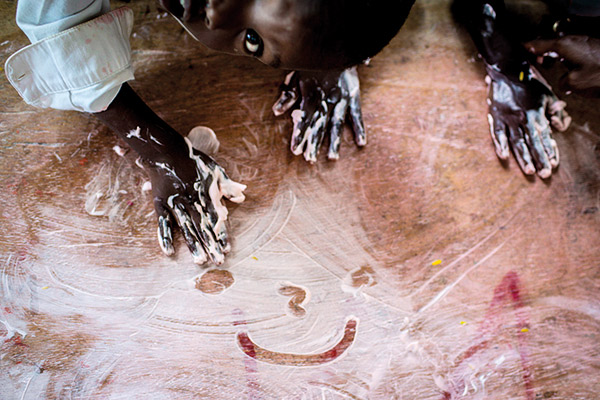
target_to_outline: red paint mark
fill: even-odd
[[[12,314],[12,310],[8,307],[4,307],[3,309],[6,313],[11,314]]]
[[[80,158],[79,163],[82,167],[83,166],[88,162],[88,159],[85,157],[81,159]]]
[[[20,262],[24,262],[26,259],[27,261],[27,250],[19,250],[17,253],[17,261]]]
[[[92,40],[88,38],[88,39],[85,40],[86,45],[87,44],[89,44],[93,41]]]
[[[10,338],[4,340],[4,343],[11,343],[16,346],[25,347],[29,347],[27,344],[23,343],[21,337],[15,335]]]
[[[517,348],[520,356],[523,375],[523,380],[525,388],[525,398],[528,400],[534,400],[535,396],[535,392],[532,380],[533,380],[532,367],[529,355],[528,347],[526,341],[526,333],[520,330],[529,327],[528,319],[523,308],[524,304],[521,297],[520,284],[520,280],[516,272],[510,271],[504,277],[500,283],[495,289],[493,297],[483,321],[479,326],[478,331],[478,336],[475,344],[462,353],[454,363],[453,370],[459,369],[460,365],[479,352],[489,347],[493,338],[499,334],[502,329],[502,320],[501,315],[510,305],[514,311],[517,326],[515,330],[518,344]],[[452,399],[452,393],[444,392],[442,399],[447,400]],[[460,394],[464,387],[457,389]]]
[[[103,66],[102,71],[104,74],[108,74],[106,67],[104,67]]]
[[[258,368],[256,360],[254,359],[255,355],[254,350],[249,348],[249,344],[245,343],[242,346],[243,349],[247,348],[249,353],[252,354],[249,358],[244,356],[244,366],[246,373],[246,384],[248,388],[248,399],[252,400],[256,400],[261,398],[260,393],[260,386],[256,378],[258,374]],[[246,325],[248,323],[242,319],[234,322],[234,326]],[[243,311],[236,309],[233,314],[238,317],[243,317]],[[243,351],[248,354],[245,350]]]
[[[329,350],[322,353],[314,354],[301,354],[281,353],[268,350],[257,345],[251,340],[246,332],[240,332],[237,336],[238,342],[245,354],[254,359],[273,364],[289,366],[314,366],[324,364],[333,361],[342,355],[351,345],[354,341],[358,322],[356,319],[350,319],[346,324],[343,337],[334,347]]]

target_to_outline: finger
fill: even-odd
[[[309,89],[303,89],[303,93],[308,93],[310,94],[302,98],[299,109],[293,111],[291,115],[294,123],[290,146],[291,150],[294,155],[299,155],[303,153],[308,139],[307,129],[312,123],[319,105],[323,100],[324,96],[324,92],[319,88],[313,87]]]
[[[215,226],[215,231],[216,239],[219,244],[221,247],[223,254],[226,254],[230,252],[231,248],[228,231],[227,230],[226,224],[222,224],[216,227]]]
[[[543,109],[537,110],[527,110],[527,121],[526,126],[523,127],[525,135],[526,142],[533,159],[538,174],[541,178],[545,179],[551,176],[552,168],[549,158],[542,140],[542,132],[545,128],[543,124],[548,125],[543,114]]]
[[[345,98],[341,98],[335,106],[331,114],[331,123],[329,137],[330,135],[330,141],[328,153],[328,159],[333,160],[339,159],[339,153],[341,138],[342,129],[345,119],[347,112],[348,106],[348,102]]]
[[[229,252],[230,246],[225,222],[228,216],[228,211],[221,198],[224,196],[235,202],[242,202],[245,198],[243,191],[247,186],[233,181],[229,179],[223,168],[215,164],[213,181],[208,184],[208,191],[211,207],[207,206],[207,210],[214,215],[216,214],[216,220],[213,216],[210,228],[206,228],[213,232],[223,254]],[[206,211],[197,208],[201,214]],[[202,190],[199,186],[196,190]]]
[[[548,107],[547,111],[550,116],[550,120],[553,127],[559,131],[564,132],[570,125],[572,119],[565,110],[566,102],[559,100],[555,97],[548,102]]]
[[[323,139],[327,121],[327,103],[323,100],[320,107],[314,114],[310,124],[307,128],[305,133],[306,143],[304,154],[305,160],[309,162],[316,162],[319,149]]]
[[[298,155],[303,153],[308,139],[307,129],[312,125],[316,112],[322,107],[322,103],[325,99],[325,93],[318,85],[316,80],[311,79],[309,80],[301,80],[299,83],[300,92],[302,93],[302,98],[299,109],[292,112],[292,117],[294,124],[294,129],[292,134],[291,147],[292,154]]]
[[[245,200],[245,196],[243,192],[247,187],[246,185],[236,182],[230,179],[223,168],[217,165],[215,170],[215,174],[218,182],[221,195],[225,197],[231,201],[235,203],[241,203]]]
[[[529,151],[524,136],[523,132],[520,127],[508,125],[509,139],[516,159],[522,171],[526,175],[533,175],[536,171]]]
[[[219,227],[219,220],[214,218],[215,211],[211,207],[212,203],[203,205],[195,201],[193,205],[195,209],[188,208],[188,213],[193,216],[193,220],[201,242],[205,252],[216,265],[221,265],[224,261],[224,247],[217,238],[215,233],[217,225],[220,231],[224,226],[224,219]],[[227,239],[221,237],[221,241]],[[227,209],[223,207],[226,213]],[[227,243],[223,244],[227,247]]]
[[[363,146],[367,144],[366,133],[362,117],[362,112],[360,98],[360,85],[356,67],[345,70],[343,75],[349,94],[349,111],[352,123],[353,130],[355,137],[355,141],[358,146]]]
[[[360,101],[360,97],[358,92],[355,97],[351,95],[349,109],[351,119],[354,133],[355,137],[355,141],[358,146],[365,146],[367,142],[366,132],[364,126]]]
[[[171,257],[174,253],[171,216],[169,212],[160,201],[155,201],[155,210],[157,214],[158,220],[158,224],[157,233],[159,245],[164,254]]]
[[[298,87],[297,78],[298,74],[294,71],[288,74],[280,88],[281,93],[279,98],[274,104],[272,108],[273,112],[275,116],[280,116],[293,106],[296,102],[298,98]]]
[[[548,157],[550,164],[551,168],[556,168],[559,163],[559,151],[556,142],[552,137],[552,132],[549,124],[546,118],[542,117],[540,126],[541,126],[540,136],[544,149],[544,150]]]
[[[510,154],[507,135],[506,134],[506,126],[498,116],[495,119],[492,113],[488,113],[488,121],[490,128],[490,133],[495,147],[495,151],[498,157],[503,160],[507,160]]]
[[[173,199],[171,197],[169,206],[170,206],[181,230],[184,236],[185,241],[192,255],[194,263],[201,265],[207,261],[208,257],[201,243],[199,233],[188,211],[182,203],[173,203]]]
[[[300,109],[295,109],[291,114],[293,122],[293,129],[290,143],[290,147],[291,151],[294,155],[298,155],[302,153],[306,139],[305,133],[306,127],[306,123],[305,118],[306,114],[304,110]]]
[[[493,81],[489,75],[486,75],[485,80],[488,86],[488,96],[487,103],[489,108],[488,121],[491,137],[494,144],[496,155],[502,160],[507,160],[510,153],[508,139],[507,127],[501,111],[499,110],[494,101],[494,93],[498,91],[500,87],[497,82]]]

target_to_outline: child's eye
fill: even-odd
[[[256,57],[260,57],[262,53],[263,49],[263,42],[261,38],[255,31],[251,29],[247,29],[245,34],[244,45],[245,50],[250,54]]]

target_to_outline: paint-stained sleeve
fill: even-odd
[[[33,43],[16,52],[6,61],[5,69],[8,80],[27,103],[35,107],[88,112],[99,112],[105,110],[115,97],[124,82],[134,79],[129,40],[133,24],[133,12],[125,7],[110,11],[109,0],[66,1],[46,0],[20,0],[17,9],[17,24]]]

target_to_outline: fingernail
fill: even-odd
[[[339,153],[333,152],[329,152],[327,157],[328,157],[329,160],[333,160],[334,161],[339,159]]]
[[[497,148],[496,151],[497,156],[502,160],[507,160],[509,157],[509,152],[507,149]]]
[[[204,264],[207,260],[207,257],[205,253],[204,253],[194,252],[196,253],[192,253],[193,262],[196,264],[200,265]]]
[[[549,178],[551,175],[551,169],[545,168],[544,168],[538,172],[538,176],[540,176],[540,178],[545,179]]]

